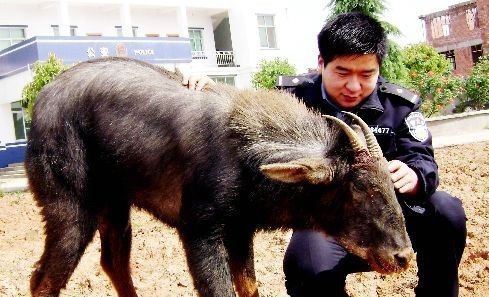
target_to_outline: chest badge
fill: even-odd
[[[419,112],[413,112],[409,114],[409,115],[405,120],[406,124],[409,129],[409,133],[417,140],[421,142],[423,142],[427,140],[429,136],[429,133],[427,125],[423,115]]]

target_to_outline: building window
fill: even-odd
[[[115,26],[117,36],[119,37],[123,37],[123,33],[122,26]],[[132,32],[131,30],[132,36],[132,37],[136,37],[137,36],[137,32],[138,28],[137,26],[132,26]]]
[[[443,52],[439,53],[446,56],[445,57],[449,60],[452,65],[452,70],[455,70],[456,68],[456,64],[454,50],[451,50]]]
[[[203,39],[203,28],[189,28],[188,31],[191,45],[192,55],[192,59],[207,59],[207,57],[204,50]]]
[[[450,35],[450,17],[451,16],[448,15],[444,16],[440,16],[435,18],[431,20],[431,25],[432,37],[435,38],[445,37]]]
[[[188,31],[191,44],[191,47],[192,51],[204,51],[203,40],[203,28],[189,28]]]
[[[472,58],[473,63],[476,64],[479,60],[482,55],[483,55],[482,44],[478,44],[480,45],[471,46]]]
[[[25,40],[26,33],[25,32],[27,26],[1,26],[0,24],[0,50],[2,50],[13,45],[22,41]]]
[[[475,28],[479,28],[478,18],[477,13],[477,9],[478,8],[474,7],[466,10],[466,20],[469,30],[474,30]]]
[[[228,84],[229,85],[235,86],[235,76],[229,75],[227,76],[210,76],[210,78],[214,81],[218,83]]]
[[[53,32],[53,36],[60,36],[60,34],[59,25],[51,25]]]
[[[258,26],[260,42],[260,46],[263,48],[277,48],[276,39],[274,20],[274,16],[272,15],[259,15],[257,16],[258,22]]]
[[[60,36],[60,29],[59,25],[51,25],[53,31],[53,35],[56,36]],[[76,31],[78,27],[76,26],[70,26],[70,36],[76,36]]]
[[[25,121],[24,112],[22,107],[20,101],[15,102],[11,103],[11,109],[13,117],[14,124],[15,134],[17,140],[22,139],[26,139],[27,131],[28,130]]]
[[[121,37],[123,36],[122,26],[115,26],[116,32],[116,36]]]
[[[70,26],[70,36],[77,36],[77,32],[78,26]]]

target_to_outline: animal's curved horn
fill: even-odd
[[[373,133],[365,122],[358,116],[350,112],[343,111],[343,112],[353,118],[360,126],[364,134],[367,145],[367,147],[369,151],[372,156],[379,159],[383,157],[383,154],[379,144],[378,143]]]
[[[368,150],[364,145],[354,130],[344,122],[337,118],[329,115],[322,115],[322,117],[329,119],[335,122],[341,127],[348,137],[354,151]]]

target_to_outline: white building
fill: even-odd
[[[25,130],[20,103],[22,89],[32,76],[31,70],[33,62],[45,60],[50,52],[55,52],[66,64],[106,55],[118,55],[121,51],[127,55],[170,67],[179,67],[183,72],[207,74],[217,80],[243,88],[251,86],[250,79],[260,61],[276,57],[287,58],[300,73],[316,67],[317,53],[316,37],[325,19],[325,7],[328,1],[318,0],[299,1],[292,0],[72,0],[0,0],[0,146],[25,138]]]

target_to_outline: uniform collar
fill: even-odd
[[[383,113],[384,112],[384,108],[382,104],[378,95],[378,87],[381,82],[380,78],[375,89],[357,109],[361,110],[365,110],[374,111],[379,113]]]

